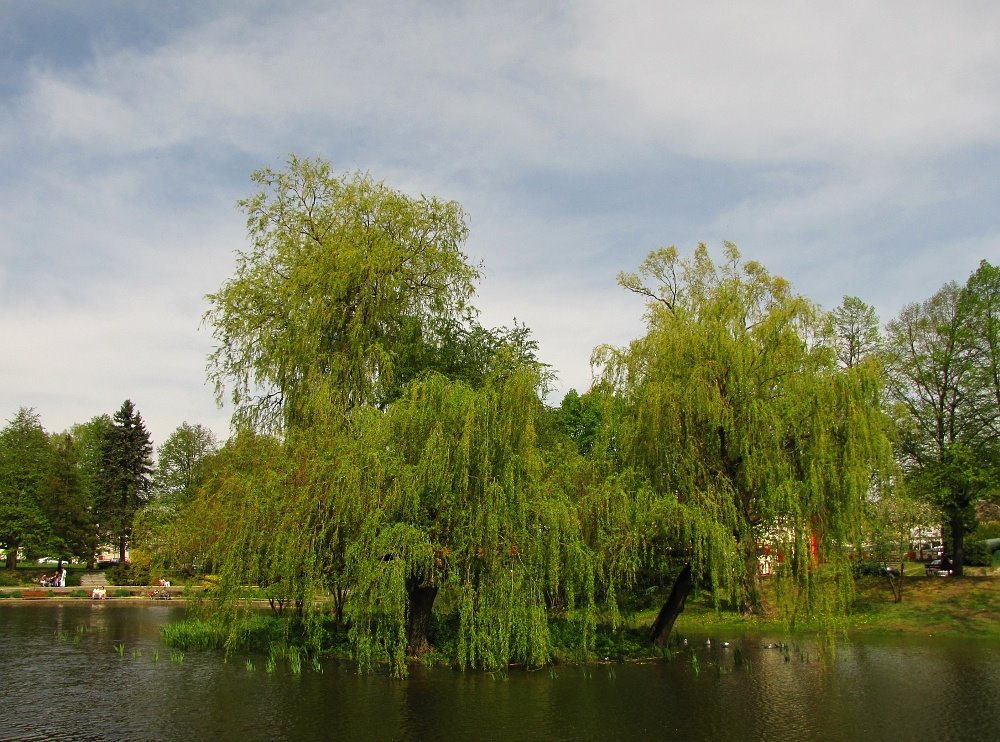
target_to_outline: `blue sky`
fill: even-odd
[[[850,2],[823,5],[797,2],[324,2],[2,2],[0,18],[0,417],[8,421],[21,406],[33,406],[53,433],[134,400],[158,446],[181,422],[202,423],[227,436],[228,409],[218,409],[204,375],[212,334],[199,324],[209,294],[232,273],[234,251],[247,245],[243,218],[234,203],[252,192],[249,174],[260,166],[281,167],[289,154],[328,159],[338,170],[363,170],[401,190],[458,200],[471,216],[467,254],[485,267],[477,301],[486,324],[527,323],[560,377],[558,392],[590,385],[590,351],[600,343],[624,344],[642,332],[642,303],[615,285],[617,271],[635,269],[650,250],[673,243],[686,253],[703,240],[719,255],[725,239],[828,309],[853,294],[875,306],[884,322],[952,280],[963,282],[982,259],[1000,261],[1000,4],[988,2]]]

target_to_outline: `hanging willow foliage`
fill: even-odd
[[[324,424],[293,432],[283,442],[259,436],[242,436],[227,448],[228,463],[191,507],[190,514],[213,512],[212,558],[220,575],[217,614],[227,621],[234,642],[248,595],[259,589],[276,604],[296,608],[312,650],[320,648],[321,622],[329,613],[328,595],[347,624],[356,659],[363,668],[388,659],[395,675],[405,675],[407,658],[427,650],[432,611],[438,595],[446,598],[439,613],[456,617],[459,632],[452,661],[461,668],[501,669],[513,662],[537,667],[551,660],[548,608],[554,602],[579,610],[582,643],[592,641],[594,567],[568,495],[546,479],[533,424],[542,407],[537,394],[538,374],[525,368],[479,390],[434,374],[413,384],[385,411],[362,407]]]
[[[347,557],[351,591],[346,607],[359,660],[366,663],[385,651],[392,657],[396,671],[401,673],[407,648],[418,653],[427,638],[414,631],[440,591],[457,607],[459,632],[455,660],[460,667],[499,669],[511,662],[539,665],[549,661],[551,650],[547,618],[547,602],[556,594],[570,606],[583,605],[583,622],[592,621],[593,566],[581,539],[571,503],[563,491],[544,484],[543,462],[538,450],[534,421],[540,409],[536,374],[525,370],[478,390],[436,375],[415,384],[376,422],[392,461],[393,481],[379,507],[368,512]],[[431,602],[421,607],[420,596]]]
[[[691,564],[697,580],[701,576],[750,611],[760,608],[759,559],[764,550],[784,560],[779,579],[788,581],[783,606],[791,618],[803,610],[827,615],[845,608],[852,582],[844,578],[846,551],[860,534],[864,500],[892,464],[880,403],[881,375],[877,366],[862,363],[847,369],[838,367],[832,341],[823,335],[824,317],[814,305],[792,292],[789,284],[754,262],[742,263],[736,246],[726,244],[726,262],[716,266],[702,244],[690,259],[682,259],[675,248],[658,250],[648,257],[638,274],[621,274],[618,281],[626,288],[647,298],[647,334],[625,348],[600,348],[594,357],[619,402],[614,429],[615,457],[651,487],[658,503],[643,506],[661,520],[661,532]]]
[[[395,359],[412,351],[412,335],[433,334],[436,323],[464,318],[478,273],[460,249],[469,231],[461,205],[428,197],[412,198],[363,174],[337,175],[327,162],[290,157],[286,170],[261,169],[252,175],[261,192],[239,203],[246,214],[251,247],[237,254],[236,273],[208,298],[210,306],[203,319],[211,326],[216,346],[208,358],[208,372],[220,403],[227,394],[234,407],[234,425],[272,433],[310,425],[318,384],[345,407],[384,403],[397,394]]]

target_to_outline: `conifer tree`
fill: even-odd
[[[118,544],[120,562],[125,563],[128,545],[131,539],[134,516],[149,497],[152,468],[152,445],[150,436],[138,411],[130,400],[126,400],[112,418],[112,425],[106,432],[101,448],[101,462],[97,480],[95,509],[101,536],[105,541]]]

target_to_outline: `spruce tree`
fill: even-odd
[[[114,542],[118,544],[120,561],[125,562],[127,548],[131,539],[133,519],[136,513],[149,497],[152,468],[152,443],[141,416],[130,400],[126,400],[113,417],[113,424],[104,437],[95,506],[98,515],[99,529],[103,542]]]

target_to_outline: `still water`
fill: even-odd
[[[286,664],[266,673],[262,657],[249,669],[244,658],[225,662],[215,653],[186,652],[182,658],[159,641],[159,626],[184,616],[182,607],[102,604],[0,604],[0,740],[226,740],[289,739],[408,740],[644,740],[1000,740],[1000,644],[921,637],[901,639],[867,638],[842,645],[825,668],[807,644],[788,651],[763,648],[773,637],[712,637],[712,647],[692,637],[688,654],[671,662],[567,667],[501,676],[415,668],[408,680],[396,681],[382,675],[357,675],[349,665],[328,661],[319,673],[307,668],[295,676]],[[747,661],[741,668],[733,663],[737,648]]]

